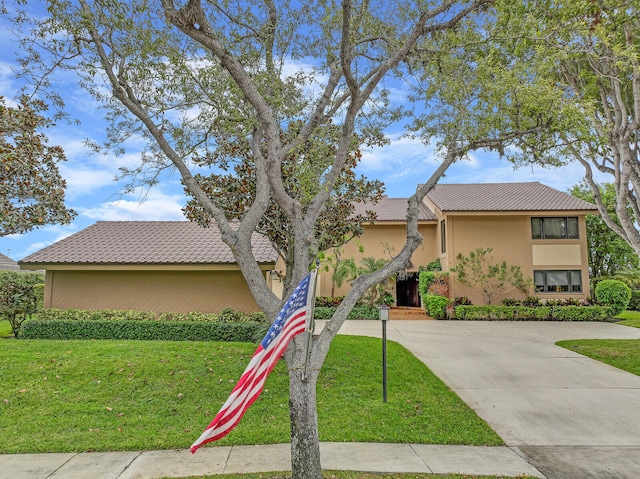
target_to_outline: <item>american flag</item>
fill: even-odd
[[[238,423],[250,405],[257,400],[262,391],[267,377],[285,351],[292,338],[308,329],[308,325],[312,319],[315,290],[316,272],[313,271],[306,276],[295,289],[285,304],[252,357],[247,367],[229,397],[213,420],[201,435],[190,448],[193,454],[202,445],[219,439],[227,435]]]

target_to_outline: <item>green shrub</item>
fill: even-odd
[[[354,320],[364,320],[379,319],[379,311],[377,307],[373,306],[355,306],[347,317],[347,319]],[[335,307],[316,307],[314,310],[314,319],[323,320],[331,319],[336,309]]]
[[[463,297],[458,297],[454,298],[454,306],[463,305],[471,305],[472,303],[472,301],[466,296],[461,296]]]
[[[331,297],[329,296],[319,296],[315,298],[315,307],[332,307],[334,308],[340,305],[344,298],[344,296]]]
[[[422,297],[423,301],[423,305],[424,305],[428,315],[435,319],[446,319],[446,310],[450,302],[448,298],[442,296],[436,295],[426,294]]]
[[[22,324],[32,316],[38,309],[42,303],[35,287],[41,283],[43,279],[43,275],[39,273],[24,273],[12,271],[0,271],[0,320],[8,320],[13,333],[17,338]]]
[[[626,284],[621,281],[607,279],[609,280],[603,280],[598,283],[595,290],[596,301],[600,304],[605,306],[609,306],[612,310],[611,315],[616,316],[626,309],[631,299],[631,290]]]
[[[195,341],[225,341],[252,342],[256,336],[256,332],[264,327],[264,323],[195,322],[183,321],[113,320],[34,320],[24,322],[21,332],[21,338],[28,339],[67,340],[76,339],[156,340]]]
[[[592,305],[594,306],[571,306],[551,307],[551,319],[558,321],[608,321],[613,317],[611,308],[607,306]]]
[[[263,312],[259,311],[250,313],[238,312],[228,309],[219,314],[213,313],[202,313],[198,312],[178,313],[168,312],[157,315],[155,312],[145,311],[121,310],[94,310],[72,309],[51,309],[40,310],[34,317],[34,319],[48,320],[106,320],[157,321],[194,322],[266,322],[266,318]]]
[[[92,321],[107,320],[149,321],[157,319],[155,312],[126,310],[94,310],[72,309],[57,309],[51,308],[39,311],[34,317],[34,319],[55,321],[62,320],[78,321],[83,320],[83,321],[92,320]]]
[[[611,317],[611,309],[606,306],[539,306],[535,307],[523,306],[476,306],[463,305],[455,307],[455,315],[457,319],[464,320],[532,320],[547,321],[551,320],[560,321],[608,321]]]
[[[34,284],[33,286],[33,290],[36,300],[36,306],[38,310],[42,310],[44,307],[44,296],[45,284],[40,283],[38,284]]]
[[[178,313],[166,312],[160,314],[157,319],[161,321],[179,321],[202,322],[213,322],[218,320],[218,314],[214,313],[202,313],[198,312]]]
[[[630,297],[629,305],[626,307],[630,310],[636,311],[640,311],[640,290],[632,290],[631,299]]]
[[[422,297],[428,293],[428,290],[432,283],[434,282],[436,273],[432,271],[421,271],[419,274],[418,290],[421,297]]]

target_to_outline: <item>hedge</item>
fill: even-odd
[[[191,341],[223,341],[254,342],[260,331],[264,334],[265,324],[257,322],[249,323],[175,321],[139,320],[121,320],[71,319],[49,320],[33,319],[24,323],[21,330],[21,338],[28,339],[71,340],[89,339]]]
[[[514,306],[484,306],[463,305],[455,307],[455,315],[458,320],[530,320],[553,321],[610,321],[612,316],[610,307],[597,305],[589,306],[544,306],[536,307]]]
[[[347,319],[379,319],[379,311],[377,307],[373,306],[364,306],[360,307],[354,307],[347,317]],[[335,307],[316,307],[314,310],[314,319],[321,319],[319,320],[331,319],[336,309]]]
[[[105,320],[150,321],[157,319],[155,312],[144,311],[122,310],[94,310],[72,309],[52,309],[43,309],[34,315],[34,319],[46,321],[57,321],[61,320],[70,321],[96,321]]]
[[[266,318],[263,312],[257,312],[247,313],[235,311],[229,309],[223,310],[220,314],[192,312],[186,313],[162,313],[157,316],[155,312],[145,311],[121,310],[94,310],[72,309],[45,309],[34,315],[34,319],[47,320],[80,320],[84,321],[107,320],[151,321],[210,322],[266,322]]]

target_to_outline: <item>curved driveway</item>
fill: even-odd
[[[387,337],[402,344],[421,360],[468,404],[502,437],[506,444],[519,450],[527,459],[550,479],[640,478],[640,377],[590,359],[555,345],[556,341],[568,339],[640,339],[640,329],[608,323],[474,321],[388,321]],[[340,330],[341,334],[381,336],[380,321],[347,321]]]

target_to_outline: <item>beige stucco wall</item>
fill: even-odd
[[[584,215],[579,215],[579,238],[568,240],[559,239],[553,240],[532,240],[531,235],[531,216],[578,216],[574,213],[553,213],[532,212],[527,214],[515,215],[506,214],[489,216],[471,215],[446,215],[447,239],[447,252],[440,255],[442,264],[447,267],[455,263],[455,256],[459,253],[466,255],[477,248],[493,247],[494,262],[505,260],[508,265],[519,265],[526,277],[533,278],[534,270],[554,269],[559,270],[582,270],[582,293],[562,294],[529,292],[543,299],[558,299],[568,297],[586,299],[589,295],[589,281],[586,238],[586,228]],[[484,300],[479,292],[451,281],[451,297],[468,296],[474,304],[483,304]],[[527,295],[515,289],[502,295],[495,300],[493,304],[499,304],[502,298],[523,298]]]
[[[102,309],[124,309],[161,312],[187,312],[191,311],[219,313],[226,308],[248,312],[259,310],[240,271],[173,271],[161,270],[117,271],[48,270],[47,274],[45,296],[45,307],[58,308]]]
[[[402,248],[406,241],[406,227],[405,223],[380,223],[373,225],[366,225],[363,234],[343,247],[341,257],[345,259],[352,257],[356,259],[356,263],[360,265],[360,259],[364,257],[385,258],[390,259],[388,245],[392,246],[392,253],[397,254]],[[412,266],[408,271],[413,272],[418,271],[419,266],[425,265],[437,257],[437,247],[435,239],[436,229],[435,223],[419,225],[419,231],[424,238],[423,242],[414,253],[411,258]],[[317,296],[331,296],[332,271],[321,273],[318,283]],[[336,290],[335,296],[345,295],[349,290],[349,285],[344,285]],[[395,285],[390,285],[390,291],[395,295]],[[359,249],[360,245],[364,249],[361,253]]]

